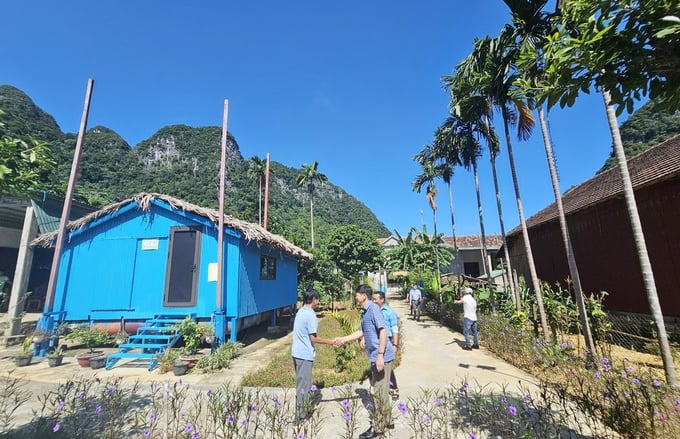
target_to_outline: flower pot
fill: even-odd
[[[22,367],[27,366],[31,363],[32,359],[32,355],[29,355],[25,356],[19,356],[15,357],[15,363],[17,367]]]
[[[173,372],[175,376],[181,376],[186,374],[188,370],[189,366],[189,362],[180,361],[176,361],[178,362],[173,363]]]
[[[99,369],[104,367],[105,366],[107,357],[103,355],[99,356],[98,356],[90,358],[90,367],[93,369]]]
[[[104,354],[100,351],[96,351],[98,352],[90,352],[82,354],[80,354],[75,357],[77,361],[80,366],[85,368],[90,367],[90,361],[92,358],[101,356]]]
[[[195,353],[190,355],[186,354],[180,356],[179,361],[183,362],[188,364],[188,369],[192,369],[196,364],[200,358],[202,358],[205,354],[201,354]]]
[[[55,367],[61,365],[63,361],[63,355],[59,355],[61,356],[53,357],[49,357],[47,358],[49,367]]]

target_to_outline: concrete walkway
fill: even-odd
[[[462,335],[424,316],[419,323],[409,318],[406,302],[389,294],[388,301],[400,318],[403,330],[404,349],[401,365],[395,370],[400,388],[400,401],[407,401],[409,397],[416,398],[420,396],[422,388],[441,389],[450,385],[459,385],[464,381],[498,389],[502,387],[519,394],[519,385],[534,387],[536,382],[533,377],[495,357],[483,348],[485,341],[481,340],[482,349],[469,351],[463,350],[464,340]],[[123,377],[124,382],[140,381],[145,382],[156,381],[174,383],[180,379],[169,373],[163,375],[140,368],[118,366],[110,371],[79,368],[73,357],[67,357],[67,364],[54,368],[49,368],[46,361],[23,368],[17,368],[13,375],[26,380],[26,387],[35,394],[45,393],[56,385],[78,376],[87,377]],[[242,376],[264,364],[272,355],[287,349],[291,334],[273,341],[269,340],[248,348],[249,352],[236,360],[228,370],[213,374],[191,374],[181,377],[183,383],[190,384],[193,389],[217,388],[226,381],[237,383]],[[339,401],[330,389],[323,389],[321,403],[327,418],[323,423],[321,433],[318,437],[331,438],[340,437],[344,423],[339,413]],[[404,416],[395,416],[395,429],[389,431],[389,438],[408,438],[412,436]],[[358,415],[358,430],[355,437],[368,427],[368,416],[366,410],[360,409]],[[6,353],[0,359],[0,370],[12,369],[11,357]],[[30,407],[23,407],[18,415],[19,424],[30,419]],[[356,386],[368,389],[368,382],[356,383]],[[289,389],[288,393],[292,396],[294,392]]]

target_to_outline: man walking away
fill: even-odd
[[[466,287],[462,298],[453,302],[457,304],[463,304],[464,318],[463,332],[465,339],[465,347],[462,349],[471,350],[472,348],[479,349],[477,319],[477,303],[472,295],[473,289]],[[470,340],[470,332],[472,330],[474,339],[474,343],[471,347]]]
[[[412,317],[416,320],[420,321],[421,306],[422,300],[422,291],[417,287],[416,283],[413,283],[408,293],[411,312]]]
[[[299,420],[307,417],[310,402],[309,393],[312,383],[312,369],[316,354],[315,343],[333,345],[333,340],[317,338],[318,323],[315,310],[319,303],[320,299],[319,293],[313,289],[309,289],[304,293],[303,298],[304,305],[299,309],[295,317],[293,329],[293,338],[291,351],[296,375],[296,414]]]
[[[370,286],[363,284],[357,288],[355,295],[356,302],[362,309],[360,329],[352,334],[335,339],[340,344],[363,338],[367,357],[371,365],[372,383],[374,389],[371,421],[373,425],[358,437],[362,439],[370,439],[383,436],[385,429],[392,426],[392,407],[389,398],[389,380],[395,355],[393,347],[387,336],[387,328],[382,313],[377,305],[372,300],[373,291]]]

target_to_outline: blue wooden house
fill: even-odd
[[[64,242],[52,308],[46,303],[45,316],[57,316],[55,320],[108,324],[143,322],[162,315],[191,316],[200,321],[211,323],[220,342],[230,339],[235,342],[238,330],[260,322],[264,315],[270,314],[275,318],[277,310],[297,303],[297,259],[311,259],[310,254],[260,226],[224,215],[222,291],[217,291],[217,253],[219,214],[216,210],[200,207],[169,196],[153,193],[142,193],[132,198],[107,206],[70,223]],[[56,236],[52,233],[38,238],[33,244],[49,245]]]

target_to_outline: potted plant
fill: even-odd
[[[192,368],[200,356],[197,355],[198,349],[204,337],[204,326],[187,316],[184,320],[174,325],[174,329],[181,333],[184,345],[181,358],[179,359],[188,363],[188,369]]]
[[[76,340],[83,344],[90,351],[76,356],[77,361],[81,367],[89,367],[91,358],[102,356],[102,351],[95,351],[95,347],[112,343],[112,338],[107,332],[100,328],[88,326],[81,326],[76,328],[64,337],[68,340]]]
[[[188,371],[190,363],[187,361],[178,359],[173,362],[173,364],[172,369],[175,376],[180,376],[185,375]]]
[[[22,350],[15,357],[15,362],[16,366],[21,367],[26,366],[30,364],[32,360],[33,352],[32,345],[33,347],[33,341],[32,337],[26,337],[22,343]]]
[[[106,363],[107,355],[103,355],[99,354],[101,355],[94,356],[89,359],[90,367],[93,369],[99,369],[104,367]]]
[[[63,361],[63,349],[60,345],[53,350],[47,353],[46,357],[47,357],[49,367],[55,367],[61,365]]]

